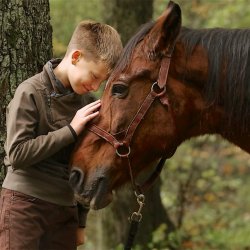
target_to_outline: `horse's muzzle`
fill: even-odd
[[[105,172],[103,168],[96,169],[95,173],[91,175],[89,173],[86,177],[82,170],[76,167],[73,167],[71,172],[69,181],[70,185],[74,191],[76,200],[86,206],[90,206],[93,209],[97,210],[107,206],[112,200],[112,192],[109,188],[108,181],[108,177]]]

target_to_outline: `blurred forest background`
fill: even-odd
[[[167,162],[157,186],[166,220],[162,220],[150,233],[145,234],[141,243],[140,234],[143,234],[144,225],[140,229],[134,250],[143,250],[147,249],[154,250],[182,249],[207,250],[250,250],[250,156],[238,148],[215,136],[205,136],[190,140],[179,147],[173,158]],[[124,44],[143,22],[147,22],[150,18],[156,19],[166,7],[168,0],[49,0],[53,42],[53,57],[62,57],[64,53],[73,30],[78,22],[85,19],[92,19],[102,22],[110,23],[121,33]],[[194,28],[222,27],[227,28],[250,28],[250,13],[249,0],[176,0],[182,8],[183,26]],[[126,206],[120,206],[120,210],[115,210],[108,207],[100,211],[91,211],[88,222],[86,244],[78,250],[118,250],[123,249],[120,235],[124,232],[123,226],[127,227],[127,220],[118,221],[119,219],[114,212],[124,210],[125,217],[130,215],[131,208],[126,202]],[[159,213],[152,197],[148,199],[146,195],[146,206],[153,206],[150,217],[156,217]],[[3,151],[4,136],[1,134],[1,156]],[[119,195],[127,197],[127,190],[122,189]],[[150,219],[142,218],[150,224]],[[2,118],[0,126],[4,127]],[[121,202],[118,198],[116,203]],[[0,83],[2,84],[2,75]]]

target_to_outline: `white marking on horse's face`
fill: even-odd
[[[106,90],[110,82],[110,81],[109,79],[106,83],[104,90]]]

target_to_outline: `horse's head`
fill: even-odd
[[[150,23],[143,27],[130,41],[125,48],[123,55],[118,63],[107,84],[101,102],[100,116],[94,123],[99,129],[93,132],[86,132],[79,141],[72,158],[72,169],[70,182],[74,189],[79,202],[91,204],[93,208],[99,209],[105,206],[111,201],[112,191],[130,179],[130,172],[128,164],[128,157],[131,163],[133,175],[135,176],[145,168],[149,167],[161,158],[171,156],[175,150],[177,145],[173,143],[172,137],[176,134],[174,120],[168,100],[168,90],[164,93],[164,76],[159,80],[160,70],[162,66],[163,74],[167,75],[163,59],[170,56],[175,44],[181,25],[181,10],[177,4],[170,2],[164,12],[154,23]],[[154,95],[147,97],[152,88]],[[152,84],[161,80],[160,86]],[[89,130],[95,130],[92,125]]]

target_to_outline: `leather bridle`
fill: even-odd
[[[159,175],[163,167],[166,160],[166,156],[162,156],[155,170],[147,180],[141,185],[136,184],[133,174],[129,156],[131,151],[130,145],[134,134],[138,126],[141,122],[154,101],[157,97],[163,105],[170,109],[169,104],[168,96],[166,94],[166,86],[172,53],[173,49],[166,56],[162,58],[157,82],[154,82],[149,93],[144,100],[131,122],[128,127],[125,131],[125,137],[121,140],[117,139],[114,135],[93,124],[88,127],[88,131],[89,130],[105,140],[112,145],[115,149],[118,156],[122,158],[127,158],[128,162],[129,169],[131,180],[135,193],[142,194],[155,180]]]
[[[138,226],[142,218],[141,212],[143,207],[145,203],[145,198],[144,194],[145,190],[149,188],[159,175],[169,154],[163,155],[154,171],[146,181],[142,185],[138,185],[135,180],[132,170],[131,164],[129,156],[131,151],[130,145],[134,134],[138,126],[141,122],[154,101],[154,100],[158,98],[162,104],[168,108],[168,111],[171,111],[167,94],[166,93],[166,86],[172,53],[173,49],[172,48],[171,53],[169,53],[162,59],[157,82],[154,82],[149,93],[144,100],[128,127],[125,131],[125,135],[122,140],[117,139],[115,135],[112,134],[93,124],[88,128],[89,130],[105,140],[112,145],[115,149],[118,156],[122,158],[126,158],[128,162],[129,172],[131,181],[133,188],[139,207],[138,211],[132,213],[129,218],[130,222],[130,227],[127,239],[124,246],[124,250],[131,250],[134,240],[136,234],[138,230]]]

